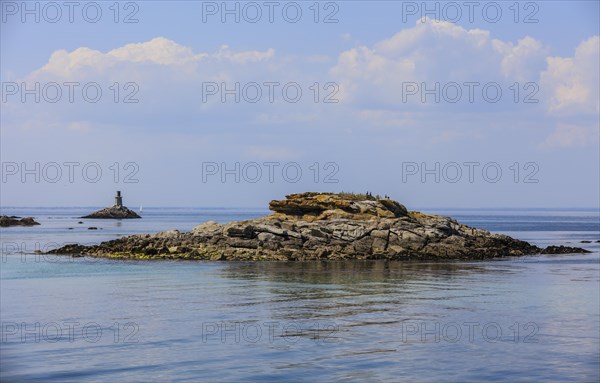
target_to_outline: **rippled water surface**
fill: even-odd
[[[149,209],[139,221],[78,221],[85,209],[3,209],[2,214],[37,216],[41,227],[2,229],[1,296],[1,373],[3,382],[122,382],[167,381],[179,382],[260,381],[308,382],[322,381],[381,382],[500,381],[598,381],[600,373],[600,311],[599,225],[598,211],[436,211],[472,225],[507,234],[539,245],[556,244],[586,247],[592,254],[528,257],[486,262],[418,263],[363,261],[297,263],[145,262],[39,256],[34,250],[71,242],[96,242],[128,234],[173,229],[187,230],[206,220],[228,221],[262,216],[264,211],[216,209]]]

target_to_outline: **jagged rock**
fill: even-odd
[[[221,224],[211,221],[198,225],[190,232],[168,231],[152,235],[134,235],[102,243],[96,246],[69,245],[50,252],[61,254],[71,254],[121,258],[160,259],[245,260],[380,259],[418,259],[437,260],[460,259],[478,259],[539,254],[585,253],[589,251],[576,247],[553,246],[544,249],[510,237],[463,225],[451,218],[408,211],[400,203],[387,199],[379,199],[366,195],[319,193],[290,194],[285,201],[271,201],[270,207],[275,213],[258,219]]]
[[[395,218],[407,215],[407,209],[402,205],[397,202],[390,199],[368,199],[373,197],[349,194],[321,193],[308,192],[310,193],[294,194],[286,196],[286,200],[279,201],[275,200],[270,202],[269,208],[277,213],[298,216],[308,221],[335,219],[353,219],[357,220],[372,219],[380,217]]]
[[[155,238],[175,238],[179,236],[179,234],[182,234],[177,230],[169,230],[167,231],[161,232],[154,235]]]
[[[22,218],[14,216],[6,216],[2,215],[1,217],[0,215],[0,227],[21,226],[28,226],[41,225],[37,222],[31,217]]]

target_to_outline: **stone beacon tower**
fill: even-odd
[[[115,202],[114,207],[121,208],[123,206],[122,203],[122,199],[121,192],[117,190],[115,198]]]

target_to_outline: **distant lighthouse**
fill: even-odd
[[[102,209],[80,218],[106,219],[122,219],[141,218],[138,214],[124,206],[122,200],[121,191],[116,191],[116,193],[113,206]]]
[[[122,199],[121,192],[117,190],[115,198],[115,202],[114,207],[121,208],[123,206],[122,203]]]

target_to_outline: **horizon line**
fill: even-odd
[[[408,210],[421,209],[450,210],[547,210],[551,209],[562,210],[600,210],[600,206],[591,206],[575,207],[561,206],[529,207],[507,206],[499,206],[493,207],[489,206],[469,207],[453,207],[431,206],[417,206],[413,209]],[[147,206],[143,209],[211,209],[260,209],[269,210],[269,207],[259,206],[191,206]],[[64,205],[44,206],[40,205],[34,206],[21,206],[13,205],[1,206],[0,204],[0,209],[34,208],[58,209],[63,208],[104,208],[108,206],[87,205],[71,206]]]

